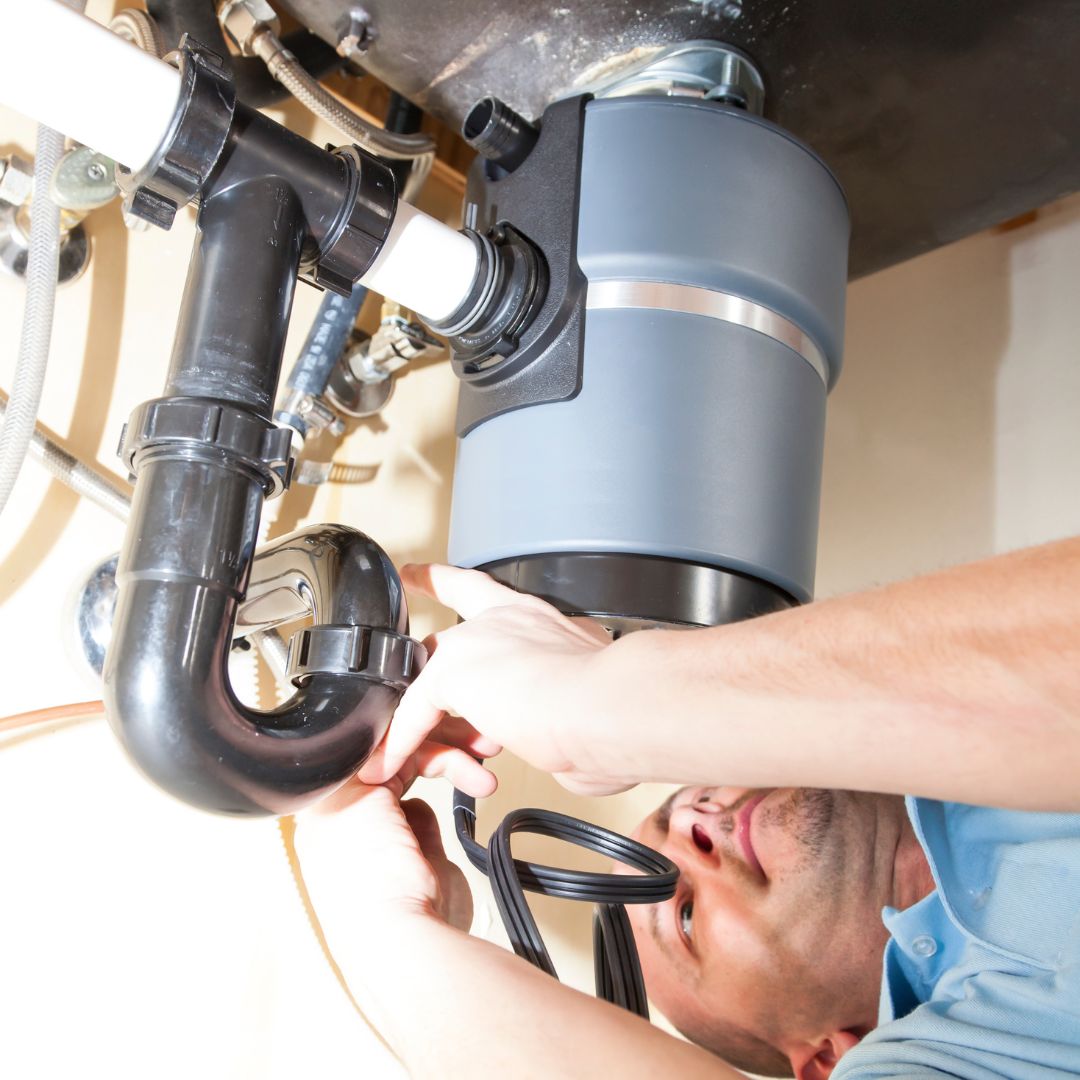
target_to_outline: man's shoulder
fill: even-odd
[[[962,932],[1007,955],[1047,967],[1057,967],[1071,939],[1074,951],[1080,934],[1080,815],[1013,811],[920,799],[908,799],[909,814],[929,860],[945,911]]]
[[[1043,1080],[1076,1075],[1080,1052],[1080,860],[1080,816],[1004,811],[909,799],[909,812],[939,887],[922,902],[902,912],[886,912],[892,938],[885,957],[882,1024],[846,1055],[834,1073],[835,1080],[873,1080],[887,1077]]]
[[[962,954],[936,985],[930,998],[900,1019],[881,1024],[842,1060],[834,1074],[834,1080],[872,1080],[879,1077],[947,1077],[974,1080],[1008,1077],[1018,1080],[1053,1080],[1076,1076],[1080,1055],[1080,976],[1068,977],[996,953],[971,940]]]

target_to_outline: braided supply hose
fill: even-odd
[[[31,208],[31,223],[26,274],[26,292],[21,336],[11,395],[0,432],[0,515],[6,505],[20,472],[32,440],[43,389],[51,342],[59,263],[60,237],[60,210],[50,196],[50,180],[64,152],[64,135],[41,124],[38,129]]]
[[[81,496],[88,499],[122,521],[126,521],[130,510],[131,492],[119,481],[101,474],[54,441],[39,424],[35,424],[28,450],[54,477]],[[7,397],[0,391],[0,420],[4,420],[7,410]]]
[[[403,198],[410,201],[417,195],[431,170],[435,157],[435,148],[431,137],[420,134],[401,134],[388,131],[366,120],[335,97],[312,77],[272,31],[263,29],[250,42],[250,48],[266,65],[268,70],[304,107],[343,134],[352,142],[373,154],[394,160],[406,160],[414,162],[403,192]]]
[[[136,9],[125,9],[118,12],[110,21],[107,27],[119,36],[157,57],[163,57],[167,50],[164,37],[157,23],[147,12]]]

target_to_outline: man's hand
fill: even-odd
[[[446,859],[431,810],[417,801],[398,804],[396,779],[386,787],[368,787],[354,779],[326,800],[296,817],[295,841],[303,876],[330,950],[360,1012],[413,1077],[518,1076],[596,1077],[616,1067],[626,1080],[672,1074],[688,1080],[738,1080],[719,1060],[654,1028],[641,1018],[568,988],[502,948],[459,931],[468,924],[471,907],[462,873]]]
[[[471,794],[484,797],[494,789],[494,778],[477,764],[474,772],[439,745],[439,727],[455,723],[454,717],[464,717],[491,754],[502,744],[533,765],[555,775],[569,790],[586,794],[604,794],[624,790],[630,784],[619,778],[586,774],[575,760],[574,736],[580,734],[582,712],[587,712],[589,675],[598,655],[610,642],[604,630],[593,623],[571,620],[541,599],[506,588],[481,572],[438,565],[404,567],[401,576],[407,586],[456,610],[466,622],[428,637],[429,661],[402,698],[385,740],[361,770],[361,779],[379,784],[400,773],[411,759],[446,761],[449,765],[440,773]]]
[[[364,766],[359,775],[369,784],[397,783],[396,792],[401,798],[417,777],[447,779],[456,787],[480,798],[492,794],[497,784],[494,775],[480,764],[480,760],[497,755],[501,749],[500,744],[479,734],[467,721],[455,716],[443,716],[416,746],[397,759],[399,763],[393,771],[385,771],[378,764],[382,759],[382,744],[372,759],[378,767]]]
[[[383,787],[368,787],[354,778],[332,795],[296,819],[296,845],[305,880],[330,940],[348,940],[358,930],[370,934],[389,921],[411,916],[434,917],[467,931],[472,917],[472,898],[463,873],[445,854],[434,812],[420,799],[399,802],[402,785],[398,779]]]
[[[875,791],[1023,809],[1070,811],[1080,809],[1075,763],[1080,755],[1080,547],[1079,537],[862,593],[731,624],[693,631],[641,630],[606,646],[597,628],[571,621],[542,601],[502,587],[483,574],[440,566],[412,568],[403,574],[406,583],[457,610],[467,621],[434,636],[432,660],[403,698],[383,745],[360,775],[379,783],[401,770],[413,753],[475,795],[487,794],[475,765],[429,744],[444,715],[465,717],[476,732],[557,776],[572,790],[601,794],[647,780],[754,787],[812,787]],[[462,784],[450,772],[469,769]]]

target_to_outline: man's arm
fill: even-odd
[[[433,813],[420,803],[405,803],[409,820],[386,788],[369,789],[354,782],[297,819],[296,844],[303,875],[331,951],[360,1009],[412,1075],[423,1077],[601,1077],[616,1071],[621,1077],[683,1076],[705,1080],[737,1080],[742,1076],[705,1051],[667,1035],[644,1020],[566,987],[495,945],[467,936],[444,921],[465,883],[443,854]]]
[[[362,775],[375,782],[391,777],[445,711],[463,716],[480,732],[580,789],[611,790],[644,780],[748,786],[813,786],[900,793],[1026,809],[1080,810],[1076,770],[1080,757],[1080,539],[1072,539],[738,624],[699,631],[643,631],[605,647],[536,598],[520,596],[477,573],[445,567],[411,568],[405,581],[458,610],[467,621],[436,636],[437,649],[427,668],[404,698],[383,746]]]
[[[1080,540],[1073,539],[732,626],[691,633],[632,634],[597,656],[597,694],[628,720],[634,737],[583,746],[580,767],[629,775],[646,760],[649,778],[746,786],[812,786],[903,794],[1024,809],[1080,810]],[[650,673],[626,686],[633,670]],[[586,750],[603,751],[594,763]]]
[[[494,944],[470,937],[430,916],[409,915],[387,918],[380,927],[356,926],[352,941],[342,941],[340,933],[330,941],[356,1000],[414,1077],[601,1077],[613,1072],[625,1078],[674,1076],[715,1080],[741,1080],[741,1075],[707,1052],[668,1035],[638,1017],[565,986]]]

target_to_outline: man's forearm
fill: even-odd
[[[814,786],[901,793],[1033,809],[1080,810],[1080,547],[1074,539],[740,624],[690,633],[657,631],[630,635],[599,654],[589,696],[606,712],[621,716],[622,739],[580,748],[586,769],[594,753],[596,771],[630,778],[756,786]]]
[[[330,941],[358,1004],[413,1075],[420,1077],[530,1076],[595,1078],[610,1071],[614,1061],[621,1076],[649,1078],[668,1075],[736,1080],[741,1076],[707,1052],[678,1040],[619,1009],[568,988],[491,943],[471,938],[433,917],[404,914],[380,926],[355,924],[352,941]]]

